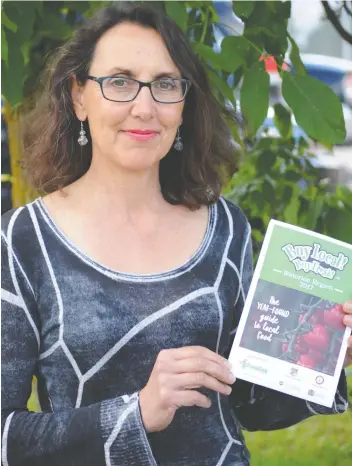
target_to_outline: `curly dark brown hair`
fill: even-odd
[[[116,5],[104,8],[79,28],[72,39],[62,46],[48,63],[44,76],[45,85],[35,106],[25,117],[23,137],[24,150],[23,167],[30,182],[39,191],[48,193],[61,189],[84,175],[90,167],[92,152],[91,142],[82,148],[76,143],[81,125],[75,114],[71,95],[72,75],[76,75],[78,82],[85,84],[96,45],[102,35],[111,28],[123,22],[128,22],[154,29],[160,34],[171,57],[183,76],[191,80],[192,85],[186,98],[181,129],[183,148],[180,153],[171,148],[167,155],[161,160],[159,176],[163,196],[171,204],[182,204],[192,209],[213,203],[218,199],[223,185],[235,171],[235,148],[226,121],[229,114],[218,102],[210,90],[205,71],[180,28],[164,14],[144,3],[120,2]],[[86,133],[90,141],[89,127]]]

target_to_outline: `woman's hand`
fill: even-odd
[[[352,327],[352,301],[351,301],[344,303],[343,308],[344,312],[347,314],[344,318],[344,324],[349,327]],[[344,367],[346,367],[352,364],[352,336],[350,336],[348,340],[348,346],[344,363]]]
[[[191,346],[177,349],[162,350],[158,356],[147,384],[140,392],[140,406],[143,423],[147,432],[153,432],[165,429],[173,420],[176,410],[182,406],[196,406],[209,409],[211,401],[193,388],[204,387],[228,396],[231,392],[230,384],[234,383],[235,379],[230,371],[230,367],[226,359],[204,347]]]

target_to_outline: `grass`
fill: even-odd
[[[315,416],[287,429],[270,432],[245,432],[248,447],[252,455],[251,466],[352,466],[352,412],[350,408],[344,415],[320,416]],[[352,388],[352,378],[349,378],[349,387]]]

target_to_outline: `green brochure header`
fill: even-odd
[[[264,243],[263,248],[267,248],[259,278],[277,284],[301,291],[339,303],[343,303],[348,300],[352,300],[352,246],[322,235],[279,222],[273,221],[269,224],[269,234],[271,228],[271,234],[266,244]]]

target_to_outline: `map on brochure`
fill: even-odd
[[[347,341],[352,329],[344,327],[342,305],[345,301],[352,300],[352,245],[297,227],[271,219],[264,241],[229,358],[234,375],[238,378],[319,404],[332,407],[347,348]]]

